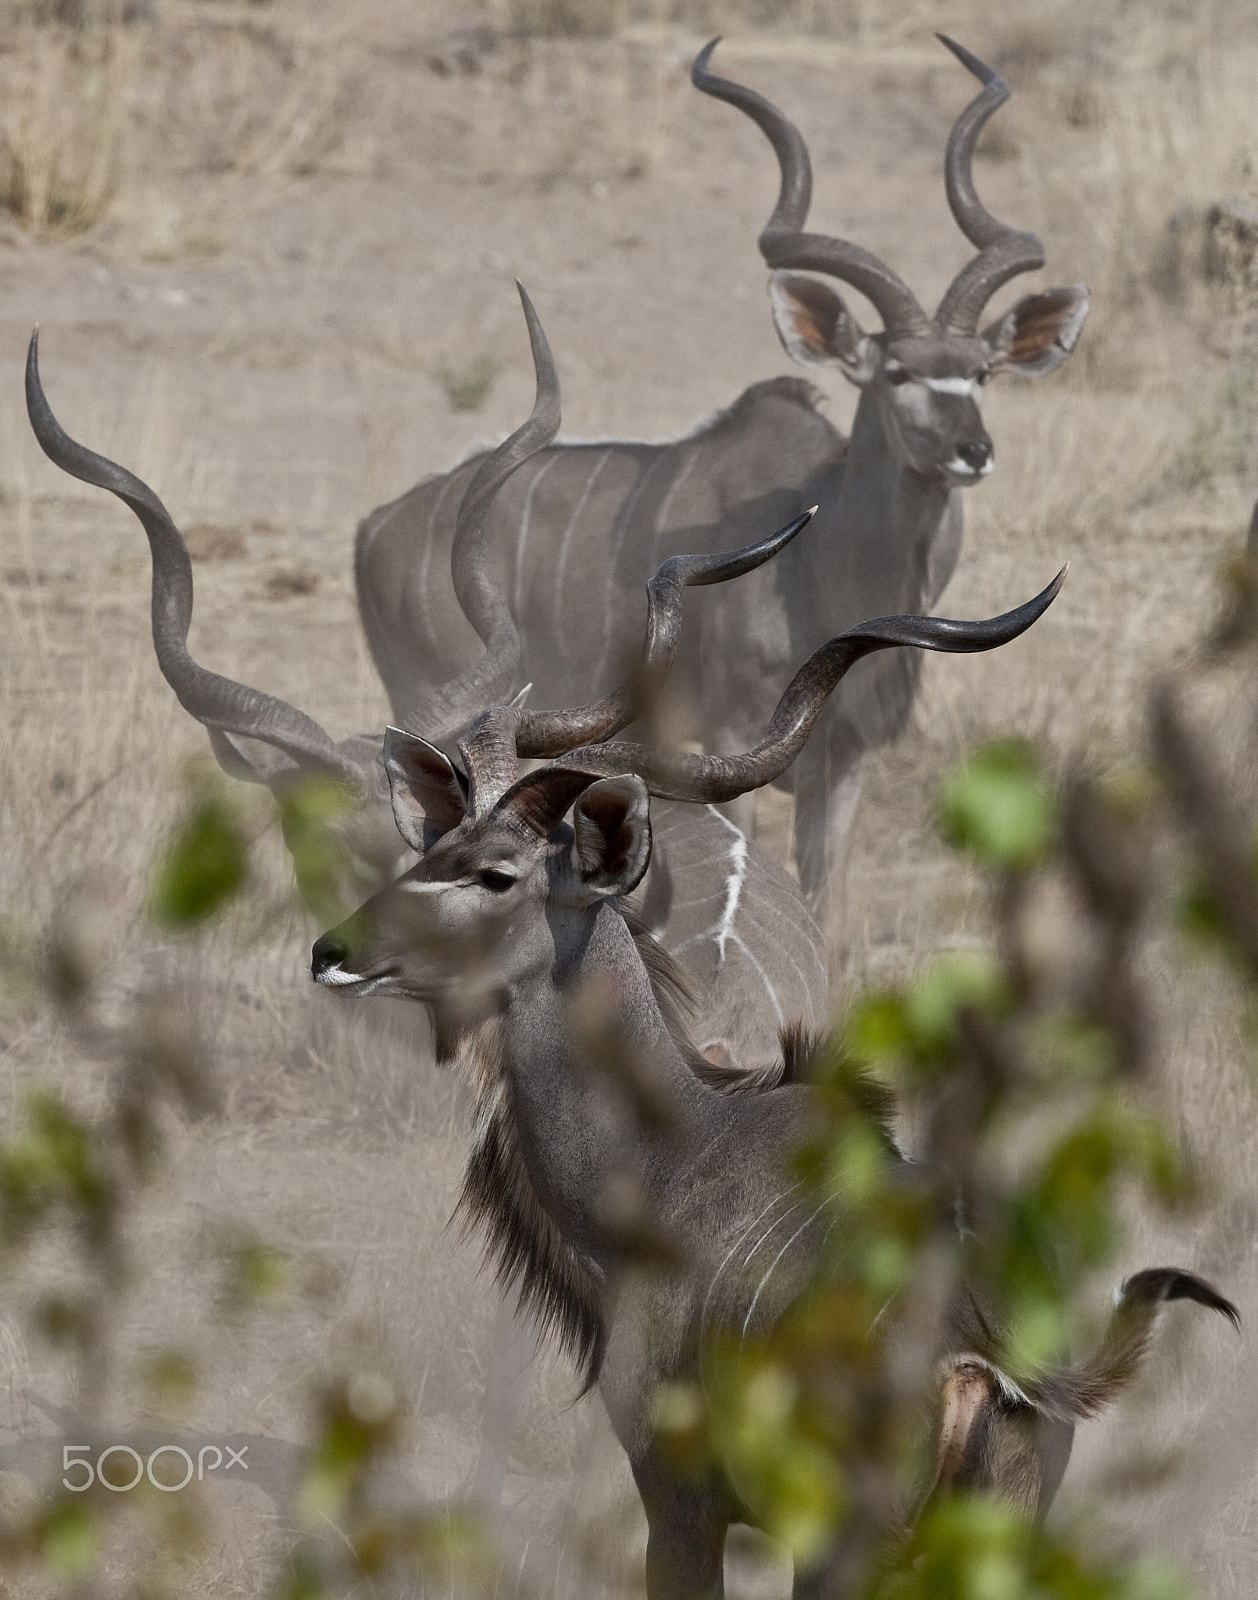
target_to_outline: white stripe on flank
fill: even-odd
[[[791,952],[785,937],[779,934],[775,942],[775,947],[779,954],[787,961],[794,971],[802,988],[807,987],[803,972]],[[768,929],[749,912],[744,923],[749,923],[752,930],[764,935],[766,945],[773,938],[772,930]],[[814,958],[817,953],[813,950]]]
[[[760,1281],[743,1322],[741,1332],[741,1340],[745,1338],[762,1292],[785,1254],[800,1236],[812,1223],[829,1202],[824,1199],[800,1226],[778,1253]]]
[[[632,525],[636,526],[637,506],[647,485],[651,480],[651,466],[638,462],[638,474],[630,490],[613,515],[611,530],[617,534],[606,565],[606,578],[604,599],[603,650],[596,670],[590,682],[595,685],[602,683],[615,635],[612,622],[613,604],[616,594],[616,576],[618,572],[624,540]]]
[[[783,1200],[790,1200],[792,1195],[802,1186],[797,1182],[788,1190],[772,1197],[757,1215],[737,1236],[711,1278],[700,1318],[700,1328],[706,1327],[708,1309],[712,1295],[717,1283],[737,1251],[748,1236],[771,1210]]]
[[[420,569],[418,590],[421,612],[421,628],[423,637],[430,638],[434,633],[429,605],[429,572],[435,539],[434,532],[438,516],[454,481],[451,477],[444,483],[430,514]]]
[[[719,962],[724,963],[727,942],[733,934],[733,926],[747,873],[748,845],[746,834],[713,806],[707,808],[735,837],[730,849],[731,870],[726,880],[726,895],[725,906],[716,933]]]
[[[672,914],[675,918],[677,913],[690,910],[696,907],[709,905],[719,897],[714,893],[708,893],[680,901],[674,901]],[[692,871],[696,869],[687,864],[687,870]]]
[[[533,476],[526,491],[517,541],[514,588],[515,592],[514,614],[518,624],[522,612],[524,572],[524,557],[529,535],[532,505],[536,489],[551,468],[560,457],[558,452],[552,452]]]
[[[598,476],[612,453],[606,449],[599,457],[575,506],[563,536],[555,569],[554,596],[555,620],[560,638],[562,654],[567,665],[571,666],[563,626],[565,618],[564,601],[564,584],[570,539],[581,517]]]
[[[785,1023],[785,1017],[774,986],[764,968],[743,940],[737,935],[729,935],[743,952],[760,977],[768,994],[777,1016],[779,1027]]]
[[[652,567],[658,564],[658,551],[660,539],[667,526],[668,518],[674,498],[689,476],[700,452],[695,448],[683,456],[682,464],[675,474],[658,512],[654,525],[651,549],[651,561]]]

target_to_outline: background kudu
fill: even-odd
[[[860,289],[882,316],[883,332],[867,337],[836,290],[796,272],[775,271],[769,281],[775,322],[788,353],[806,365],[836,366],[862,393],[848,441],[819,416],[812,387],[790,378],[758,384],[682,438],[655,443],[620,440],[557,444],[539,454],[500,494],[481,543],[457,552],[451,569],[466,617],[448,604],[445,578],[457,507],[482,458],[474,457],[374,512],[358,530],[357,584],[364,629],[400,724],[430,734],[441,706],[434,686],[477,655],[479,623],[470,595],[477,567],[489,562],[524,638],[522,670],[544,704],[563,704],[621,679],[641,628],[641,584],[666,552],[725,548],[816,503],[821,508],[810,536],[757,576],[700,604],[682,656],[682,695],[707,750],[745,749],[768,718],[792,663],[862,617],[931,609],[954,570],[961,539],[960,489],[990,472],[994,453],[977,405],[978,388],[999,371],[1038,376],[1056,370],[1074,346],[1088,309],[1083,286],[1030,294],[979,335],[978,318],[1000,286],[1045,262],[1039,239],[998,222],[978,201],[970,171],[977,134],[1010,92],[1002,79],[966,50],[944,41],[984,86],[950,131],[945,166],[947,196],[955,220],[980,253],[960,272],[931,317],[892,270],[856,244],[802,231],[812,194],[809,155],[799,131],[760,94],[709,74],[710,44],[693,64],[694,84],[752,116],[771,141],[781,167],[781,195],[758,243],[769,266],[822,272]],[[838,898],[858,796],[860,755],[903,729],[921,669],[915,652],[882,656],[836,693],[821,730],[782,782],[795,790],[795,850],[800,881],[833,946],[840,936]]]
[[[793,879],[716,808],[665,807],[657,820],[658,860],[638,900],[640,912],[685,969],[699,1004],[696,1033],[712,1062],[725,1066],[771,1066],[777,1057],[779,1030],[791,1021],[822,1027],[828,1016],[828,980],[823,941]],[[347,786],[354,802],[341,828],[353,871],[349,902],[392,877],[405,861],[389,806],[378,736],[356,735],[336,743],[313,719],[282,700],[215,674],[192,660],[186,644],[193,608],[193,572],[182,534],[156,495],[139,478],[70,440],[54,418],[39,381],[37,340],[32,339],[27,368],[28,413],[42,448],[65,472],[117,494],[140,517],[152,550],[152,636],[160,668],[186,710],[205,726],[220,764],[231,775],[267,784],[277,795],[302,775],[323,775]],[[651,581],[645,651],[634,680],[591,709],[588,737],[607,736],[633,718],[676,651],[682,587],[729,580],[768,559],[802,528],[808,517],[732,556],[666,562]],[[453,735],[480,707],[474,696],[485,678],[511,678],[519,658],[509,635],[486,628],[487,655],[473,672],[448,685],[439,730]],[[454,549],[484,541],[485,511],[514,458],[510,440],[487,464],[461,507]],[[550,352],[531,305],[523,298],[551,432],[559,426],[559,391]],[[489,588],[477,594],[479,618],[494,606]]]
[[[623,901],[646,873],[651,851],[650,796],[720,804],[774,780],[797,755],[843,674],[862,656],[897,644],[957,652],[990,649],[1024,632],[1055,597],[1061,577],[1031,603],[985,623],[887,617],[830,640],[797,672],[755,749],[726,757],[671,753],[664,744],[586,743],[586,711],[551,716],[545,743],[555,762],[518,777],[518,755],[540,750],[536,716],[513,705],[488,708],[459,742],[460,766],[424,739],[390,728],[384,749],[397,827],[420,861],[313,946],[312,976],[347,996],[390,995],[426,1004],[446,1050],[470,1038],[480,1104],[463,1197],[469,1215],[484,1224],[502,1281],[562,1340],[600,1392],[632,1466],[648,1517],[647,1591],[653,1600],[701,1600],[721,1594],[725,1532],[747,1513],[729,1482],[677,1477],[656,1447],[650,1415],[661,1383],[699,1376],[704,1345],[722,1329],[764,1332],[802,1291],[824,1236],[843,1219],[840,1194],[816,1205],[791,1178],[790,1156],[812,1125],[808,1088],[792,1081],[735,1096],[707,1085],[675,1002],[668,960],[625,912]],[[991,1332],[963,1292],[939,1325],[937,1484],[991,1487],[1033,1513],[1047,1509],[1067,1463],[1075,1421],[1098,1412],[1138,1367],[1164,1300],[1188,1297],[1236,1319],[1235,1308],[1199,1277],[1158,1268],[1125,1283],[1109,1334],[1091,1360],[1019,1389],[1000,1373]],[[858,1515],[822,1570],[796,1574],[795,1594],[840,1596],[889,1521]],[[517,436],[521,459],[549,437],[538,411]],[[627,1271],[649,1238],[672,1251],[654,1270]],[[901,1161],[900,1180],[921,1181]]]

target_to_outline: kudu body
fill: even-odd
[[[778,1029],[797,1017],[818,1028],[828,1017],[828,975],[824,941],[792,878],[715,807],[663,806],[656,818],[657,858],[635,901],[638,912],[681,963],[697,1001],[696,1035],[712,1062],[748,1068],[772,1066],[778,1054]],[[181,532],[154,492],[129,472],[71,440],[55,420],[40,385],[37,341],[32,341],[27,370],[28,411],[39,442],[51,459],[74,477],[117,494],[136,513],[147,535],[152,555],[152,629],[159,668],[187,711],[206,728],[217,758],[230,775],[266,784],[280,797],[293,782],[316,775],[345,786],[347,806],[340,828],[352,879],[345,887],[348,904],[393,877],[410,858],[394,824],[378,733],[334,741],[313,719],[278,698],[217,675],[193,660],[186,647],[193,606],[193,569]],[[436,739],[454,733],[478,706],[454,685],[446,699],[431,702],[425,730]],[[657,635],[676,633],[670,617],[679,595],[671,590],[651,603],[651,626]],[[725,566],[707,563],[703,583],[747,569],[746,559]],[[481,538],[470,507],[459,540]],[[558,426],[558,390],[553,388],[553,423]],[[762,541],[758,559],[766,559],[773,542]]]
[[[656,1445],[652,1402],[661,1385],[702,1379],[705,1342],[715,1335],[766,1332],[805,1287],[818,1252],[843,1212],[841,1194],[821,1204],[792,1180],[791,1154],[813,1127],[809,1089],[793,1083],[732,1095],[705,1082],[671,994],[667,964],[621,908],[650,855],[649,791],[690,788],[695,769],[634,746],[592,746],[512,782],[511,715],[489,713],[462,745],[468,784],[440,751],[394,729],[385,748],[402,835],[424,853],[414,868],[314,946],[314,977],[344,995],[391,995],[427,1004],[448,1051],[470,1034],[479,1105],[463,1195],[467,1213],[485,1227],[502,1283],[559,1336],[601,1395],[631,1465],[649,1521],[647,1592],[652,1600],[702,1600],[719,1595],[726,1528],[747,1515],[734,1484],[679,1477]],[[1110,1335],[1094,1359],[1053,1377],[1043,1394],[1007,1383],[965,1302],[956,1304],[940,1349],[938,1482],[997,1490],[1034,1515],[1048,1508],[1067,1462],[1075,1421],[1100,1411],[1140,1362],[1163,1299],[1187,1297],[1232,1315],[1230,1305],[1194,1276],[1167,1269],[1139,1275],[1126,1284]],[[675,1253],[658,1271],[628,1270],[645,1237],[664,1239]],[[834,1568],[798,1577],[796,1595],[840,1595]],[[871,625],[856,642],[911,636],[908,618]],[[1006,637],[1029,620],[1031,607],[987,627]],[[918,642],[948,648],[941,636],[917,633]],[[748,775],[741,775],[708,791],[726,794]],[[903,1182],[914,1182],[911,1165],[898,1163]]]
[[[700,600],[678,670],[681,691],[705,748],[715,753],[745,748],[767,719],[793,665],[830,637],[872,615],[930,610],[958,560],[962,526],[960,491],[992,468],[993,452],[977,403],[980,386],[1002,370],[1037,376],[1059,367],[1077,340],[1088,306],[1083,286],[1031,294],[979,333],[982,307],[1008,279],[1044,264],[1039,240],[1006,227],[984,210],[974,191],[970,167],[978,132],[1010,92],[997,75],[958,46],[948,45],[984,86],[951,130],[946,157],[946,192],[955,219],[978,251],[929,317],[893,271],[853,243],[803,232],[812,190],[808,151],[795,126],[759,94],[708,72],[709,46],[693,65],[695,85],[750,115],[773,143],[782,174],[779,201],[761,237],[777,331],[791,357],[812,366],[836,366],[861,392],[850,439],[843,439],[816,410],[817,393],[804,380],[784,378],[752,386],[731,406],[678,440],[559,443],[537,455],[498,495],[483,552],[466,551],[463,584],[476,560],[490,564],[523,637],[522,672],[545,704],[564,704],[620,680],[640,634],[642,583],[659,560],[677,551],[726,548],[815,504],[820,507],[811,533],[758,573]],[[456,510],[481,458],[473,458],[371,514],[358,530],[357,586],[364,629],[400,725],[421,733],[433,687],[480,652],[476,632],[449,603],[446,582]],[[839,938],[838,900],[856,804],[862,751],[899,736],[908,716],[920,669],[917,653],[897,650],[839,688],[809,746],[778,782],[795,792],[795,853],[801,884],[833,941]],[[883,331],[866,336],[837,292],[806,271],[841,279],[867,295],[883,319]]]
[[[842,1224],[843,1194],[806,1195],[792,1173],[792,1153],[815,1125],[811,1091],[783,1065],[776,1081],[731,1094],[705,1071],[678,1007],[673,965],[625,908],[652,856],[651,797],[693,805],[726,803],[779,777],[805,746],[832,692],[861,658],[899,644],[954,652],[992,649],[1024,632],[1054,598],[1061,577],[1033,601],[995,620],[970,624],[901,615],[867,623],[823,644],[795,675],[754,748],[721,756],[676,753],[660,742],[587,741],[590,707],[543,717],[512,704],[488,707],[458,742],[457,760],[416,735],[391,728],[383,750],[396,823],[418,862],[314,945],[312,976],[344,996],[390,995],[426,1005],[445,1053],[469,1046],[479,1106],[463,1197],[468,1216],[484,1225],[502,1284],[558,1336],[600,1392],[633,1470],[648,1517],[647,1591],[652,1600],[708,1600],[720,1594],[726,1529],[748,1511],[725,1476],[680,1477],[657,1445],[652,1408],[662,1384],[702,1379],[709,1340],[721,1334],[753,1335],[772,1327],[802,1291],[829,1232]],[[1033,1514],[1047,1509],[1066,1465],[1075,1421],[1102,1408],[1140,1362],[1163,1300],[1188,1297],[1235,1317],[1231,1305],[1194,1275],[1159,1268],[1125,1284],[1109,1335],[1094,1358],[1036,1387],[1014,1387],[996,1367],[992,1336],[964,1293],[943,1320],[938,1340],[938,1484],[994,1488]],[[796,1575],[797,1596],[841,1595],[845,1553],[841,1543],[824,1569]],[[535,416],[517,435],[520,470],[545,434]],[[519,756],[548,757],[548,764],[519,776]],[[911,1165],[891,1155],[898,1182],[915,1182]],[[659,1270],[642,1270],[643,1249],[654,1249]]]

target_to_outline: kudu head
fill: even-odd
[[[629,893],[646,872],[651,851],[647,788],[631,773],[600,780],[559,766],[546,766],[500,789],[468,784],[460,768],[426,741],[391,728],[385,738],[385,757],[399,832],[420,855],[420,861],[314,946],[312,972],[317,981],[355,995],[386,994],[429,1004],[441,1055],[447,1054],[464,1030],[499,1009],[512,991],[570,959],[579,947],[583,914],[600,900]],[[464,761],[474,770],[479,752],[475,733],[461,745]]]
[[[186,647],[193,608],[193,570],[183,535],[155,492],[134,474],[71,439],[55,419],[41,386],[37,334],[31,339],[26,372],[27,409],[38,441],[50,460],[78,479],[116,494],[137,515],[147,535],[152,557],[152,631],[159,666],[183,707],[206,728],[218,764],[231,776],[264,784],[282,801],[294,786],[314,780],[333,785],[341,800],[331,825],[344,846],[346,904],[395,876],[408,859],[406,829],[399,840],[379,736],[354,735],[338,743],[312,718],[280,698],[221,676],[197,664]],[[553,440],[560,423],[560,397],[553,359],[533,306],[520,287],[537,379],[536,404],[527,422],[486,457],[470,481],[458,514],[451,559],[455,596],[486,646],[484,656],[433,693],[412,719],[434,744],[452,743],[488,702],[510,698],[519,685],[522,650],[515,623],[492,578],[489,527],[493,497],[514,471]],[[807,524],[811,512],[756,545],[722,556],[670,558],[647,584],[648,615],[641,659],[629,682],[580,711],[520,713],[521,752],[542,756],[613,735],[644,712],[677,650],[682,588],[731,580],[770,559]]]
[[[972,177],[973,150],[982,127],[1010,95],[1008,84],[992,69],[951,39],[937,36],[984,86],[959,116],[950,134],[945,159],[946,194],[953,217],[979,253],[957,276],[930,318],[902,279],[875,255],[844,239],[802,231],[811,200],[811,163],[802,135],[775,106],[755,91],[708,72],[715,39],[695,59],[691,77],[696,87],[745,111],[767,135],[778,158],[782,178],[777,205],[758,242],[771,274],[769,286],[776,329],[791,358],[809,365],[835,365],[876,404],[884,433],[897,457],[916,473],[957,485],[971,485],[991,471],[994,451],[978,405],[978,392],[990,377],[1007,370],[1035,377],[1054,371],[1072,351],[1088,312],[1088,293],[1082,284],[1027,295],[980,333],[977,323],[991,297],[1015,276],[1042,268],[1045,257],[1039,238],[998,222],[978,200]],[[883,320],[882,332],[865,334],[838,291],[804,272],[820,273],[850,284],[869,299]]]

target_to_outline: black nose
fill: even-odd
[[[961,460],[973,471],[980,472],[991,461],[993,452],[991,443],[987,441],[975,441],[960,444],[957,452]]]
[[[317,980],[323,973],[341,964],[349,954],[348,948],[344,942],[333,933],[323,935],[314,945],[312,951],[311,972],[312,978]]]

